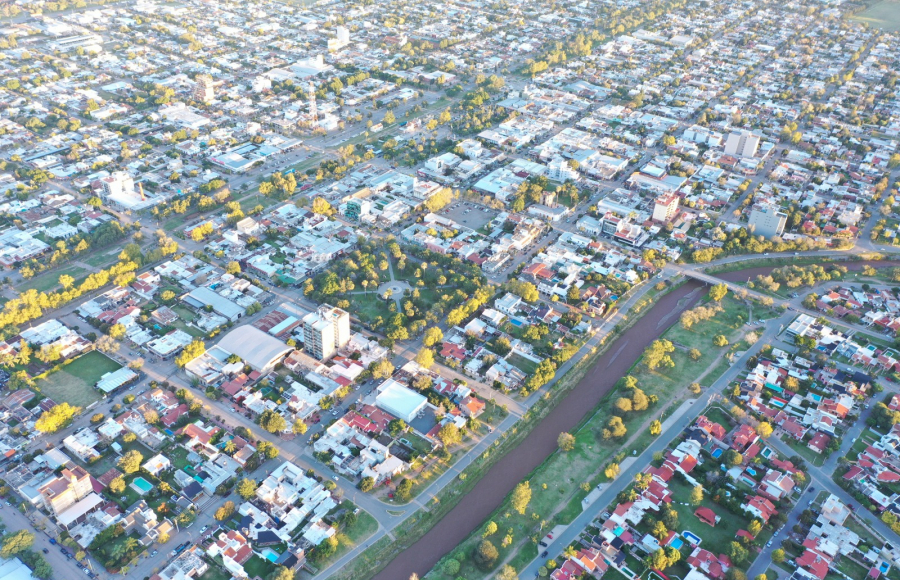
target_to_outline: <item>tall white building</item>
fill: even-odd
[[[760,137],[747,131],[733,132],[729,134],[725,144],[725,153],[731,155],[742,158],[750,158],[755,156],[759,147]]]
[[[680,198],[674,193],[667,193],[655,199],[653,214],[652,217],[654,221],[661,222],[668,222],[677,214]]]
[[[195,84],[193,92],[193,96],[194,100],[205,103],[211,102],[214,98],[214,89],[212,77],[208,74],[200,74],[195,79]]]
[[[339,308],[324,304],[315,311],[308,314],[302,318],[303,325],[305,350],[317,359],[322,360],[328,359],[340,348],[346,345],[349,341],[351,336],[350,329],[350,318],[347,312]]]
[[[343,26],[336,26],[336,37],[328,40],[327,44],[329,51],[335,51],[350,45],[350,34],[348,29]]]
[[[778,210],[778,208],[768,205],[757,205],[752,208],[749,218],[749,226],[754,235],[760,235],[765,238],[769,238],[782,235],[787,221],[787,214]]]
[[[109,198],[115,198],[134,193],[135,188],[133,179],[127,172],[121,171],[115,171],[107,177],[101,179],[104,197]]]

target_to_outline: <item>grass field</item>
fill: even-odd
[[[82,260],[83,262],[95,267],[103,267],[117,260],[117,258],[120,252],[114,250],[111,252],[103,252],[95,254]]]
[[[45,292],[59,288],[58,280],[61,275],[66,274],[77,280],[88,272],[84,268],[77,266],[70,266],[64,268],[45,273],[22,283],[18,287],[19,292],[23,292],[26,290],[33,289],[39,292]]]
[[[93,387],[103,374],[119,369],[122,366],[96,350],[81,356],[44,378],[38,380],[37,385],[44,394],[58,402],[65,402],[82,407],[86,406],[100,399],[102,395]]]
[[[874,4],[866,10],[852,17],[853,20],[866,23],[874,27],[889,31],[896,31],[900,30],[900,2],[888,0]]]
[[[217,566],[210,566],[208,570],[202,575],[198,577],[198,580],[229,580],[233,577],[231,574],[223,570]]]
[[[533,374],[537,368],[538,364],[517,354],[512,354],[505,360],[510,364],[516,367],[527,375]]]
[[[699,520],[694,514],[696,507],[688,505],[692,487],[680,478],[673,478],[669,483],[669,488],[673,494],[673,500],[670,505],[678,512],[680,529],[691,531],[702,539],[702,547],[716,554],[727,554],[730,543],[735,540],[738,529],[745,529],[749,523],[749,519],[745,516],[733,513],[726,508],[713,502],[710,498],[704,498],[702,506],[712,509],[721,519],[713,528]]]

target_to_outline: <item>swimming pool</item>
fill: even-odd
[[[150,482],[141,477],[136,477],[133,481],[131,485],[137,488],[140,494],[144,494],[148,493],[152,490],[153,486]]]
[[[676,549],[680,549],[683,545],[683,540],[677,537],[673,537],[673,538],[668,545]]]
[[[717,449],[713,450],[711,454],[713,458],[717,459],[720,458],[723,453],[723,449],[721,448],[715,448]]]
[[[811,393],[810,396],[816,403],[821,402],[823,399],[824,398],[820,395],[815,394]]]
[[[749,477],[745,476],[741,476],[741,480],[750,487],[753,488],[756,486],[757,482],[753,479]]]
[[[270,548],[263,548],[262,553],[266,559],[273,563],[277,561],[280,555],[276,552]]]
[[[509,321],[513,326],[519,327],[523,326],[523,322],[519,320],[514,318],[510,318]]]
[[[752,468],[751,467],[747,467],[746,470],[746,472],[750,474],[751,476],[755,476],[756,475],[756,471]]]
[[[680,534],[691,544],[697,546],[702,542],[701,538],[689,531],[685,531]]]
[[[783,388],[778,386],[771,383],[765,382],[765,387],[779,393],[783,392]]]
[[[778,408],[783,408],[786,404],[787,403],[777,398],[773,397],[770,401],[770,405],[771,405]]]

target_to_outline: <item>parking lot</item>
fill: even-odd
[[[462,225],[476,230],[489,222],[498,214],[497,210],[487,208],[478,204],[464,201],[458,201],[448,206],[439,212],[440,215],[451,219]]]

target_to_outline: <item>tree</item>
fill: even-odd
[[[704,491],[702,485],[697,484],[692,490],[690,497],[690,503],[695,506],[699,506],[702,502],[704,498]]]
[[[661,432],[661,423],[659,420],[655,420],[650,423],[649,430],[650,434],[654,436],[658,436]]]
[[[276,566],[274,570],[266,577],[266,580],[295,580],[295,573],[290,569],[286,567],[282,566]]]
[[[124,473],[129,474],[134,473],[140,470],[143,460],[143,456],[138,450],[130,450],[120,457],[117,463]]]
[[[427,347],[431,347],[437,344],[442,342],[443,338],[443,334],[440,328],[435,326],[427,329],[423,336],[423,345]]]
[[[474,556],[475,563],[480,567],[484,569],[491,569],[499,555],[499,554],[496,548],[490,541],[485,539],[480,542],[477,547]]]
[[[237,275],[241,273],[241,268],[239,263],[235,261],[230,261],[226,266],[226,272],[233,275]]]
[[[434,353],[431,349],[423,348],[418,353],[415,358],[415,362],[416,362],[425,369],[429,369],[434,363]]]
[[[568,303],[575,303],[579,301],[581,296],[579,289],[576,285],[572,284],[567,292],[566,297]]]
[[[408,501],[411,497],[412,486],[413,484],[412,480],[408,478],[404,478],[398,485],[395,491],[395,497],[402,501]]]
[[[331,204],[323,198],[318,196],[313,199],[311,208],[314,213],[327,216],[331,216],[335,211]]]
[[[451,577],[455,577],[458,572],[459,572],[461,565],[459,561],[452,558],[448,558],[441,564],[440,568],[442,573],[447,576]]]
[[[75,416],[81,411],[81,407],[74,407],[66,402],[62,402],[43,412],[40,417],[35,423],[35,429],[42,433],[55,433],[69,424]]]
[[[119,476],[110,481],[109,490],[113,493],[118,495],[124,492],[126,483],[123,476]]]
[[[565,452],[568,452],[573,450],[575,446],[575,438],[572,434],[565,432],[561,432],[558,437],[557,442],[560,449]]]
[[[712,300],[716,302],[720,302],[727,295],[728,289],[727,285],[723,283],[712,286],[709,291],[709,295]]]
[[[721,334],[717,334],[713,339],[713,345],[719,347],[724,347],[728,345],[728,341],[726,337]]]
[[[762,525],[759,520],[753,519],[748,525],[747,531],[753,536],[755,537],[759,534],[762,529]]]
[[[252,479],[244,478],[240,481],[239,481],[236,487],[237,492],[243,500],[248,500],[256,496],[257,483]]]
[[[375,481],[373,477],[369,476],[362,478],[358,486],[360,490],[365,493],[371,491],[374,487]]]
[[[22,530],[6,535],[3,539],[0,545],[0,557],[5,558],[10,558],[26,550],[30,549],[34,542],[34,535],[29,531],[25,530]]]
[[[382,121],[384,125],[388,125],[393,124],[396,120],[394,113],[390,110],[388,110],[384,116]]]
[[[740,564],[746,561],[749,555],[749,553],[747,549],[739,543],[734,541],[730,543],[729,550],[729,555],[732,561],[736,564]]]
[[[438,436],[445,448],[449,448],[454,445],[460,443],[462,439],[461,433],[458,427],[453,422],[447,422],[439,429]]]
[[[514,510],[522,516],[525,512],[530,501],[532,493],[529,482],[525,481],[518,484],[514,489],[512,496],[511,503]]]
[[[279,450],[271,443],[267,441],[260,441],[257,446],[257,453],[266,459],[272,459],[276,458],[279,454]]]
[[[702,359],[702,354],[700,350],[696,348],[691,348],[688,353],[689,357],[694,361],[699,361],[701,357]]]
[[[388,432],[390,436],[395,438],[407,430],[408,426],[404,420],[400,419],[396,419],[389,422],[388,427]]]
[[[176,364],[179,368],[183,368],[191,361],[205,353],[205,343],[199,339],[195,339],[190,343],[189,343],[175,359]]]
[[[500,570],[496,577],[497,580],[517,580],[519,576],[516,570],[511,565],[505,564]]]
[[[280,414],[267,408],[259,417],[257,421],[260,426],[261,427],[268,432],[275,434],[284,432],[287,427],[287,423],[284,417]]]
[[[393,373],[394,367],[391,362],[386,359],[382,359],[375,362],[370,365],[370,369],[372,373],[373,378],[378,379],[385,379],[390,377]]]
[[[302,419],[298,419],[293,422],[292,428],[292,432],[297,435],[302,435],[306,433],[308,429],[307,424]]]
[[[674,368],[675,365],[669,354],[675,350],[674,344],[671,341],[663,339],[659,339],[653,341],[645,350],[643,354],[644,364],[651,370],[655,370],[660,367]]]
[[[620,471],[620,467],[618,463],[609,463],[604,470],[604,475],[609,479],[613,479],[619,475]]]
[[[778,548],[772,552],[771,556],[773,563],[780,564],[784,562],[786,557],[784,549]]]
[[[485,529],[482,535],[483,538],[487,538],[497,532],[498,528],[497,524],[493,521],[489,521],[485,528]]]
[[[773,429],[771,425],[767,422],[762,422],[757,425],[756,430],[759,436],[765,439],[772,435]]]
[[[607,422],[607,427],[603,429],[602,434],[604,439],[616,438],[617,439],[625,436],[627,429],[621,418],[622,417],[614,416]]]
[[[233,501],[227,501],[221,506],[217,510],[214,515],[215,519],[219,521],[224,521],[231,517],[235,510],[235,505]]]
[[[698,383],[694,382],[696,383],[691,383],[688,388],[690,393],[695,395],[700,394],[702,390],[702,386]]]

